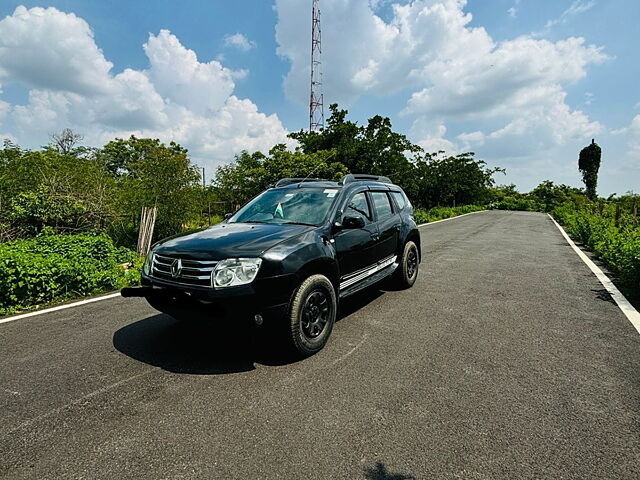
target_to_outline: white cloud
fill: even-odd
[[[628,129],[629,135],[630,136],[629,143],[630,150],[629,154],[636,162],[636,168],[640,163],[640,115],[636,115],[633,119]]]
[[[186,48],[167,30],[162,30],[156,35],[151,34],[143,47],[149,61],[149,68],[143,71],[128,69],[116,74],[94,41],[92,32],[84,20],[53,8],[43,9],[18,7],[13,14],[0,21],[0,80],[29,86],[28,102],[24,105],[11,105],[0,101],[0,131],[8,132],[23,145],[34,146],[46,143],[50,133],[69,127],[85,136],[85,143],[99,145],[117,136],[126,137],[132,134],[159,138],[164,141],[176,141],[188,147],[196,162],[210,166],[230,159],[242,149],[268,149],[276,143],[285,141],[287,132],[276,115],[264,115],[251,100],[237,98],[233,93],[236,79],[246,76],[247,71],[232,71],[217,61],[200,62],[194,52]]]
[[[412,137],[421,139],[417,143],[427,152],[432,153],[444,151],[451,156],[462,152],[460,146],[445,138],[447,130],[445,125],[432,122],[424,118],[422,118],[413,123],[410,134]]]
[[[571,4],[558,18],[550,20],[546,23],[544,31],[547,32],[553,27],[560,24],[565,24],[570,18],[585,12],[589,10],[594,7],[596,3],[595,0],[574,0]]]
[[[492,155],[495,160],[533,155],[588,137],[602,130],[602,125],[590,119],[585,112],[573,109],[567,104],[565,87],[585,78],[589,66],[603,62],[608,58],[599,47],[588,45],[583,38],[570,38],[555,42],[524,36],[496,42],[484,28],[471,26],[472,16],[465,11],[466,0],[416,0],[392,5],[392,17],[387,22],[378,16],[366,0],[325,0],[322,4],[324,45],[323,55],[325,100],[349,105],[363,95],[384,96],[402,91],[410,95],[402,114],[413,120],[410,137],[428,149],[444,148],[453,152],[474,149],[483,155]],[[290,61],[291,66],[283,84],[288,98],[303,104],[307,98],[309,67],[309,4],[295,0],[276,0],[278,53]],[[459,133],[454,141],[446,137],[450,124],[470,125],[472,131]],[[590,2],[576,2],[566,15],[573,15],[591,8]]]
[[[93,33],[87,23],[73,14],[66,14],[54,8],[33,8],[28,10],[23,6],[18,6],[13,14],[0,21],[0,81],[9,80],[18,81],[32,87],[89,95],[105,93],[109,88],[109,73],[113,64],[107,61],[94,41]]]
[[[161,30],[157,37],[151,34],[148,41],[143,45],[151,66],[147,73],[157,91],[166,101],[179,104],[199,114],[209,114],[219,109],[234,90],[233,72],[225,68],[217,61],[206,63],[199,62],[194,51],[186,49],[177,38],[167,30]]]
[[[224,39],[225,45],[237,48],[242,51],[248,51],[256,47],[256,43],[250,40],[244,35],[240,33],[236,33],[232,35],[226,35]]]
[[[512,18],[516,18],[517,14],[517,10],[515,7],[511,7],[507,10],[508,15]]]

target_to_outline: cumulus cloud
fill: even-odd
[[[72,13],[66,14],[54,8],[33,8],[29,10],[23,6],[18,6],[12,15],[0,21],[0,81],[9,80],[18,81],[32,87],[89,95],[104,93],[108,91],[109,75],[113,63],[108,62],[94,42],[93,33],[86,22]]]
[[[13,14],[0,21],[0,81],[14,82],[30,88],[26,105],[12,105],[0,101],[0,131],[8,131],[20,142],[31,146],[46,143],[49,133],[69,127],[83,134],[88,144],[99,145],[118,136],[125,137],[131,134],[156,137],[166,141],[176,141],[186,146],[198,163],[211,165],[229,160],[242,149],[268,149],[275,143],[284,141],[287,133],[277,116],[261,113],[252,101],[234,96],[235,79],[247,75],[245,71],[231,71],[218,61],[200,62],[195,52],[182,45],[177,37],[166,30],[150,35],[143,47],[149,61],[147,70],[128,69],[114,74],[113,67],[95,43],[92,31],[85,21],[71,13],[65,13],[53,8],[33,8],[17,7]]]
[[[236,33],[232,35],[226,35],[224,39],[225,45],[237,48],[242,51],[248,51],[256,47],[256,45],[254,41],[249,40],[246,36],[241,33]]]
[[[404,91],[410,96],[402,114],[414,121],[410,136],[426,147],[456,151],[481,147],[497,155],[523,156],[565,144],[571,139],[591,136],[603,129],[600,124],[589,119],[585,112],[571,109],[566,100],[565,87],[585,77],[589,66],[603,62],[608,58],[599,47],[588,45],[583,38],[570,38],[554,42],[548,40],[524,36],[496,42],[484,28],[471,26],[472,16],[465,11],[466,0],[415,0],[393,4],[391,18],[385,22],[372,7],[378,3],[362,0],[325,0],[322,5],[323,33],[330,41],[324,43],[323,53],[325,98],[348,105],[363,95],[384,96]],[[292,101],[305,102],[307,94],[305,79],[309,76],[308,45],[309,38],[308,5],[296,0],[276,0],[278,53],[290,61],[291,67],[284,81],[285,92]],[[479,128],[459,134],[455,139],[446,139],[448,124],[455,123],[463,124],[471,121]],[[592,7],[591,2],[575,2],[564,17],[574,15]]]

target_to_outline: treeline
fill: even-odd
[[[312,177],[336,180],[348,173],[365,173],[387,176],[403,188],[415,206],[426,209],[438,206],[455,206],[471,204],[483,204],[491,200],[491,187],[495,185],[494,174],[505,170],[498,168],[488,168],[484,161],[476,159],[472,152],[451,156],[442,151],[434,153],[425,152],[421,147],[409,141],[405,135],[393,131],[390,119],[379,115],[372,117],[363,127],[347,119],[348,112],[333,104],[325,129],[319,132],[298,131],[289,135],[300,145],[294,152],[288,151],[285,145],[277,145],[266,154],[259,152],[252,153],[244,152],[236,157],[234,162],[219,169],[215,179],[215,185],[221,198],[235,205],[243,203],[282,177]]]
[[[157,140],[132,137],[126,140],[117,139],[98,149],[75,146],[77,135],[66,130],[61,136],[72,140],[61,145],[54,142],[38,151],[26,150],[6,140],[0,152],[0,241],[28,238],[44,233],[105,232],[119,245],[131,247],[135,245],[141,207],[146,206],[158,206],[157,237],[167,236],[179,232],[191,222],[201,219],[203,205],[212,192],[201,187],[199,170],[191,164],[186,150],[173,142],[166,146]]]
[[[50,144],[39,150],[27,150],[6,140],[0,150],[0,242],[33,237],[39,234],[97,232],[107,233],[117,246],[135,247],[141,207],[157,206],[158,210],[154,240],[213,223],[283,177],[318,177],[336,180],[348,173],[370,173],[388,176],[404,188],[414,205],[419,208],[450,207],[472,204],[484,205],[491,200],[494,173],[504,171],[498,168],[489,168],[471,152],[449,157],[444,152],[428,153],[394,130],[388,117],[374,116],[363,127],[347,119],[348,112],[333,104],[326,128],[320,132],[294,132],[289,137],[299,144],[294,150],[277,144],[268,152],[244,152],[236,156],[234,161],[217,169],[209,185],[202,185],[201,170],[191,162],[187,150],[176,143],[164,144],[158,140],[143,138],[116,139],[99,148],[80,147],[81,136],[69,130],[53,136]]]

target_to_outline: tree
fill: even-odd
[[[179,233],[190,216],[196,211],[200,204],[194,197],[197,193],[201,176],[198,169],[190,163],[187,150],[176,143],[172,142],[167,146],[156,139],[131,137],[127,140],[117,139],[106,144],[96,155],[97,159],[116,181],[116,202],[120,213],[137,219],[143,206],[158,206],[158,212],[155,239]],[[126,227],[130,237],[135,235],[135,224]],[[122,242],[133,241],[131,238]]]
[[[214,180],[220,198],[231,203],[234,207],[244,203],[282,178],[300,178],[313,177],[337,180],[348,173],[347,169],[340,163],[335,161],[336,151],[320,151],[308,154],[304,153],[299,149],[293,152],[288,151],[285,145],[279,144],[270,149],[268,157],[260,152],[250,154],[245,151],[236,157],[233,163],[219,167]]]
[[[543,207],[545,211],[549,212],[558,206],[577,197],[585,194],[579,189],[562,184],[560,185],[555,185],[552,181],[546,180],[533,189],[529,194],[529,197],[531,197],[539,203]]]
[[[418,205],[430,208],[436,206],[452,206],[486,202],[490,195],[490,189],[495,183],[492,175],[505,170],[499,167],[487,168],[484,161],[475,159],[473,151],[455,156],[444,156],[444,151],[432,154],[426,154],[417,159],[414,175],[414,200]]]
[[[388,176],[396,183],[409,192],[413,181],[413,168],[412,161],[415,156],[422,151],[421,147],[410,142],[406,136],[393,131],[392,124],[389,118],[377,115],[369,119],[366,126],[359,126],[354,122],[347,120],[348,110],[339,109],[338,104],[332,104],[330,108],[331,112],[326,128],[320,132],[313,132],[301,131],[292,133],[288,135],[299,142],[304,153],[309,154],[324,151],[335,151],[334,159],[345,166],[350,173],[365,173]]]
[[[59,153],[53,148],[46,147],[40,151],[23,150],[13,144],[5,142],[4,148],[0,150],[0,223],[5,223],[16,237],[39,233],[45,227],[50,227],[59,232],[69,232],[83,230],[96,230],[103,227],[105,219],[113,213],[111,199],[113,192],[113,181],[103,167],[91,156],[75,156]]]
[[[49,135],[54,149],[59,153],[65,155],[72,154],[76,145],[84,139],[83,135],[75,133],[69,128],[65,128],[60,134],[56,133]]]
[[[586,189],[586,194],[591,200],[595,200],[597,197],[596,187],[597,188],[598,173],[601,161],[601,149],[592,138],[592,143],[580,151],[579,158],[579,166]]]

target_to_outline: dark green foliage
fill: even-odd
[[[19,149],[16,145],[5,143],[5,148],[0,149],[0,223],[4,224],[4,228],[0,226],[0,240],[36,235],[45,227],[49,226],[60,232],[74,232],[100,229],[113,211],[113,207],[109,201],[109,195],[114,186],[113,181],[102,167],[90,156],[61,155],[49,147],[37,152]]]
[[[466,206],[454,207],[436,207],[429,210],[416,209],[414,212],[416,223],[420,224],[432,222],[461,215],[475,212],[485,210],[485,207],[476,205],[464,205]]]
[[[335,160],[335,152],[329,151],[322,151],[306,154],[298,150],[294,152],[288,151],[284,145],[277,145],[270,150],[268,157],[258,151],[253,154],[244,152],[237,156],[234,162],[219,168],[216,175],[215,182],[220,198],[229,202],[234,208],[244,203],[280,179],[285,177],[296,178],[316,177],[331,180],[338,180],[347,173],[345,166]]]
[[[579,156],[579,166],[586,189],[586,194],[591,200],[595,200],[597,197],[596,188],[597,190],[598,173],[601,161],[601,149],[593,139],[591,144],[581,150]]]
[[[131,136],[128,140],[117,139],[107,144],[98,152],[97,159],[115,179],[114,199],[120,213],[125,220],[120,226],[122,232],[130,234],[131,240],[127,242],[130,246],[137,233],[137,223],[142,206],[158,206],[158,211],[154,238],[161,238],[181,232],[182,227],[197,204],[195,196],[200,193],[200,175],[198,170],[191,164],[187,154],[187,150],[172,142],[167,146],[156,139],[142,139]]]
[[[492,201],[489,206],[494,209],[508,210],[537,211],[549,212],[558,206],[570,201],[584,201],[586,199],[582,190],[562,184],[557,186],[553,182],[546,180],[536,187],[530,192],[526,194],[522,194],[516,191],[514,185],[502,186],[491,189],[491,193]]]
[[[637,298],[640,294],[640,224],[637,217],[632,210],[620,209],[618,203],[591,202],[580,204],[573,202],[568,202],[555,208],[552,212],[553,217],[562,225],[571,236],[582,243],[604,261],[611,270],[618,275],[621,284],[627,293]]]
[[[412,181],[413,165],[411,161],[411,157],[422,150],[419,146],[413,144],[403,135],[393,131],[390,119],[377,115],[369,119],[366,126],[359,126],[355,123],[346,119],[348,111],[339,109],[334,103],[330,108],[331,112],[326,128],[320,132],[313,132],[301,131],[290,134],[291,138],[297,140],[303,153],[310,154],[325,152],[332,152],[334,161],[341,163],[349,173],[365,173],[388,176],[396,183],[405,187]]]
[[[135,269],[128,269],[121,264],[136,262],[135,253],[129,250],[115,247],[109,237],[102,235],[42,235],[28,240],[21,240],[0,244],[0,314],[4,314],[43,303],[113,290],[139,282],[139,272]]]
[[[445,156],[443,152],[425,154],[421,147],[410,142],[406,136],[393,131],[390,119],[378,115],[369,119],[366,126],[359,126],[355,123],[347,120],[348,111],[339,109],[337,105],[333,103],[326,128],[320,132],[310,132],[302,131],[293,133],[289,136],[298,141],[304,153],[334,152],[334,160],[344,165],[350,173],[367,173],[388,176],[397,184],[401,186],[416,205],[427,208],[438,206],[453,206],[471,203],[483,203],[489,200],[488,190],[493,184],[493,174],[504,171],[498,168],[493,169],[487,168],[485,162],[475,159],[473,152],[455,156]]]
[[[475,159],[472,152],[454,156],[443,156],[443,152],[436,154],[427,154],[417,160],[412,176],[412,181],[408,188],[409,193],[417,204],[428,208],[436,206],[453,206],[477,203],[484,204],[490,200],[490,187],[494,186],[493,174],[505,171],[499,168],[488,169],[484,161]]]
[[[184,225],[201,218],[205,210],[209,216],[210,208],[204,208],[219,199],[213,190],[201,188],[199,171],[190,163],[186,150],[173,142],[167,146],[155,139],[140,139],[133,136],[126,140],[116,139],[98,150],[79,147],[73,148],[50,146],[40,151],[23,150],[7,141],[0,151],[0,240],[8,240],[36,235],[48,226],[61,234],[92,231],[105,231],[120,245],[134,246],[137,238],[138,222],[142,207],[155,205],[159,208],[155,234],[156,239],[182,232]]]

